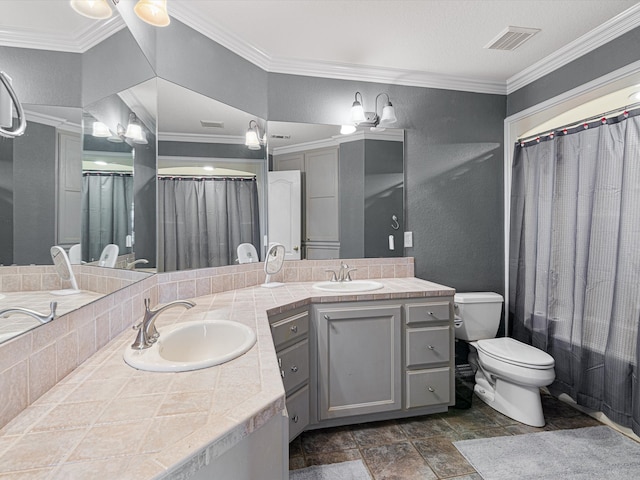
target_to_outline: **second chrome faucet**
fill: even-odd
[[[170,308],[177,306],[183,306],[188,309],[194,307],[196,303],[186,300],[181,300],[170,302],[155,310],[150,310],[150,299],[144,299],[145,309],[144,317],[142,321],[131,328],[139,331],[134,342],[131,346],[132,349],[140,350],[148,348],[154,344],[160,336],[155,326],[155,322],[160,313]]]

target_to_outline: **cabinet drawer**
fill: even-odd
[[[303,338],[308,334],[309,328],[309,317],[308,312],[303,312],[296,315],[284,319],[274,323],[271,325],[272,337],[276,350],[280,346],[292,341]]]
[[[406,321],[407,325],[418,323],[450,320],[451,316],[451,309],[449,301],[443,301],[439,302],[435,302],[416,304],[411,304],[406,306]]]
[[[306,386],[297,392],[289,397],[287,397],[286,404],[289,420],[289,442],[300,434],[309,423],[309,387]]]
[[[308,340],[304,340],[282,351],[277,354],[285,391],[288,393],[293,391],[297,387],[301,385],[308,380],[309,374],[309,353]]]
[[[449,363],[450,359],[450,354],[451,334],[449,326],[439,326],[435,327],[411,328],[406,330],[406,367],[413,367],[433,363]]]
[[[450,368],[437,368],[427,370],[407,371],[405,376],[406,388],[406,409],[412,408],[443,404],[448,404],[450,400]]]

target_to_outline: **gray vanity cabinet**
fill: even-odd
[[[294,311],[270,317],[269,320],[281,375],[286,394],[286,402],[289,419],[289,441],[299,435],[309,423],[309,315],[307,309],[299,309]]]
[[[398,410],[402,409],[402,356],[401,352],[402,338],[402,305],[385,304],[380,306],[338,303],[313,306],[317,332],[317,371],[318,421]]]
[[[410,409],[446,404],[451,404],[455,397],[454,389],[453,366],[454,336],[452,330],[453,307],[450,297],[445,299],[409,304],[405,305],[405,408]]]

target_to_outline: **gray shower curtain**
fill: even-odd
[[[119,246],[120,254],[126,253],[126,237],[132,233],[133,215],[133,178],[131,174],[115,173],[104,173],[84,172],[83,175],[81,236],[82,260],[89,262],[98,260],[105,246],[112,243]]]
[[[158,216],[159,220],[158,235],[158,245],[159,271],[168,271],[229,265],[233,264],[237,258],[236,250],[239,243],[251,243],[258,248],[260,237],[257,183],[255,178],[204,178],[160,177],[158,184]]]
[[[551,353],[555,360],[556,381],[549,389],[555,394],[566,393],[580,404],[604,413],[611,419],[640,433],[640,386],[638,382],[639,347],[638,330],[640,310],[640,118],[633,111],[629,118],[622,115],[603,124],[599,121],[558,134],[553,138],[516,145],[513,168],[509,273],[510,318],[513,336]]]

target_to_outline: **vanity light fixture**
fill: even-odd
[[[94,121],[92,127],[92,136],[100,138],[107,138],[111,136],[111,132],[106,124],[98,121]]]
[[[640,101],[640,89],[639,91],[635,91],[630,94],[628,98],[631,101],[635,103]]]
[[[94,164],[102,166],[106,166],[107,164],[107,162],[101,160],[98,160],[94,161]]]
[[[136,113],[131,113],[129,118],[129,122],[126,131],[124,135],[127,138],[132,139],[136,143],[140,143],[144,140],[142,136],[142,128],[135,114]]]
[[[123,139],[126,131],[124,127],[119,123],[118,122],[117,127],[116,134],[114,134],[107,138],[108,141],[115,143],[123,143]]]
[[[370,127],[370,131],[383,131],[387,127],[395,123],[397,120],[394,107],[390,101],[389,95],[385,93],[381,93],[376,96],[374,110],[373,112],[364,111],[362,95],[360,92],[356,92],[354,101],[351,108],[351,121],[355,126]],[[379,117],[377,111],[378,99],[382,96],[386,96],[386,101],[383,105],[382,111]]]
[[[107,0],[70,0],[70,5],[74,11],[86,17],[94,19],[106,19],[112,16],[112,11]]]
[[[163,27],[170,24],[170,18],[167,11],[166,0],[139,0],[134,7],[134,11],[139,18],[148,24],[159,27]],[[94,19],[105,19],[111,17],[113,12],[109,4],[108,0],[70,0],[71,7],[78,13],[86,17]],[[115,5],[119,4],[119,0],[110,0]]]
[[[141,130],[139,139],[133,139],[133,142],[136,144],[144,145],[148,144],[148,141],[145,132]]]
[[[249,127],[246,133],[245,138],[245,144],[249,149],[254,150],[260,150],[264,141],[264,136],[261,142],[260,135],[258,123],[254,120],[249,121]]]
[[[356,130],[356,126],[352,125],[342,125],[340,130],[340,134],[344,135],[348,135],[354,133]]]

